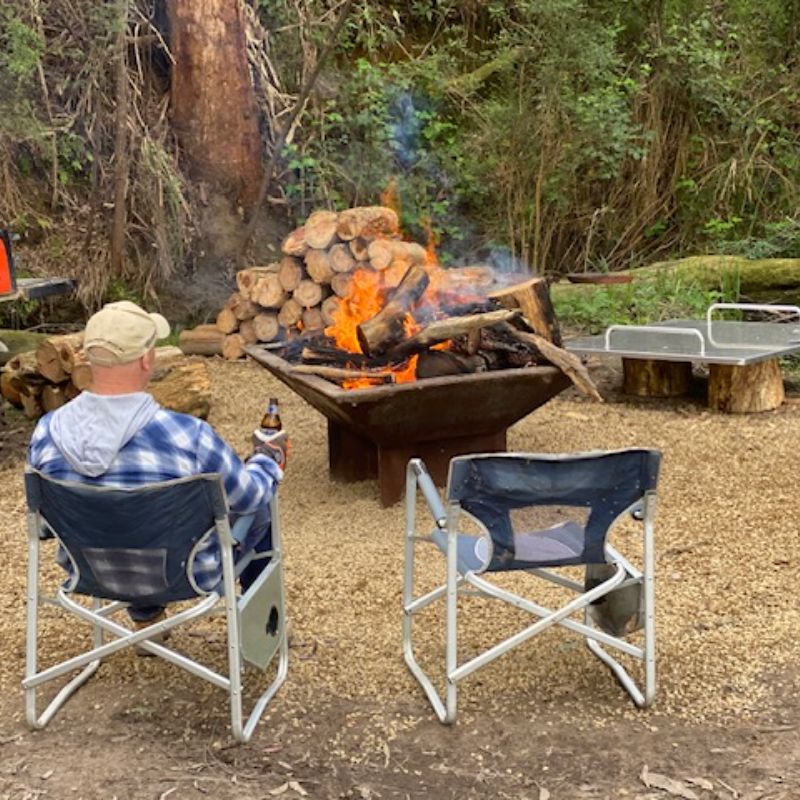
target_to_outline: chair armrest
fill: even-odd
[[[427,506],[438,528],[443,529],[447,526],[447,512],[436,487],[422,459],[410,459],[406,473],[409,477],[413,475],[416,486],[421,490]]]

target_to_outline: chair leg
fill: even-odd
[[[457,714],[457,693],[456,682],[450,677],[457,664],[457,604],[459,579],[457,574],[455,552],[456,538],[452,537],[453,552],[452,567],[448,557],[447,583],[416,599],[413,595],[415,547],[415,513],[416,497],[415,484],[411,481],[406,493],[406,522],[403,601],[403,647],[405,664],[422,687],[440,722],[447,724],[455,722]],[[413,615],[441,597],[446,597],[446,686],[444,701],[416,659],[413,649]]]

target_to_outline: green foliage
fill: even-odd
[[[739,296],[737,282],[728,280],[722,281],[716,288],[708,289],[695,282],[683,280],[673,271],[660,272],[653,278],[635,280],[627,284],[611,285],[566,293],[555,292],[553,297],[555,310],[562,324],[567,327],[585,333],[597,334],[614,324],[646,324],[676,318],[702,318],[710,304],[717,302],[734,302]]]

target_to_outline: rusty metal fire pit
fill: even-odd
[[[292,364],[262,346],[250,344],[245,351],[328,419],[329,472],[333,479],[348,482],[378,478],[381,503],[386,507],[399,500],[404,493],[406,464],[411,457],[423,457],[437,483],[444,484],[450,459],[457,455],[473,452],[505,451],[507,428],[567,388],[569,381],[558,368],[549,366],[520,368],[433,378],[406,383],[351,390],[346,390],[317,376],[293,373]]]

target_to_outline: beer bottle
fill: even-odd
[[[277,398],[270,398],[265,412],[261,420],[260,428],[266,435],[276,433],[282,430],[282,424],[279,411],[279,406]]]

